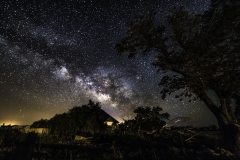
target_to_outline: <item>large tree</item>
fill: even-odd
[[[167,16],[167,23],[158,25],[154,13],[144,16],[137,17],[128,23],[128,30],[124,38],[115,46],[119,54],[128,53],[130,58],[139,53],[147,54],[152,53],[158,53],[158,57],[151,63],[163,71],[166,71],[160,83],[163,87],[161,92],[163,100],[168,95],[176,91],[181,93],[175,96],[180,98],[183,96],[192,97],[192,99],[198,98],[203,101],[216,118],[222,133],[223,142],[223,146],[240,157],[240,107],[239,102],[240,80],[240,1],[234,0],[223,1],[219,0],[212,0],[210,7],[207,11],[202,14],[192,14],[182,8],[176,9]],[[214,103],[208,93],[210,90],[216,94],[220,105]]]

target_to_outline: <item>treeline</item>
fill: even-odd
[[[108,114],[101,109],[100,103],[96,103],[89,99],[89,103],[78,107],[79,106],[74,107],[67,112],[61,114],[57,114],[52,118],[48,120],[46,119],[42,119],[33,123],[31,126],[33,128],[47,128],[50,130],[50,134],[55,135],[70,135],[74,136],[77,135],[92,136],[95,134],[109,132],[113,132],[113,126],[109,127],[106,123],[106,119],[108,119]],[[163,109],[157,106],[155,107],[147,107],[139,106],[134,111],[135,117],[129,120],[125,120],[124,123],[121,123],[114,127],[114,132],[117,132],[121,134],[131,133],[136,134],[140,134],[146,132],[150,132],[155,133],[160,131],[164,125],[165,128],[170,116],[167,112],[163,113]],[[176,126],[166,127],[171,130],[175,130],[188,129],[196,131],[217,131],[220,129],[215,125],[211,125],[209,126],[194,127],[192,126],[182,126],[180,127]]]
[[[54,117],[49,120],[45,119],[42,119],[33,123],[30,128],[47,128],[50,130],[50,134],[57,135],[65,134],[72,135],[82,134],[89,135],[93,135],[94,133],[98,133],[107,131],[108,127],[104,122],[105,122],[107,114],[101,109],[100,103],[95,103],[91,100],[89,100],[89,103],[80,107],[76,106],[69,110],[68,112],[60,114],[56,114]]]
[[[113,127],[115,130],[115,132],[126,133],[126,132],[133,133],[137,133],[154,131],[159,130],[166,124],[166,120],[168,120],[170,116],[168,113],[160,113],[164,110],[159,107],[143,107],[141,106],[135,109],[134,112],[136,114],[135,119],[127,120],[123,123],[119,124],[118,126],[114,126],[114,122],[111,127],[106,124],[106,120],[111,116],[101,109],[100,103],[96,103],[91,100],[90,99],[88,104],[77,107],[79,106],[74,107],[67,112],[61,114],[57,114],[52,118],[48,120],[46,119],[42,119],[33,123],[30,128],[47,128],[50,130],[50,134],[55,135],[80,135],[91,136],[98,133],[112,132]]]
[[[194,127],[190,126],[178,127],[175,126],[167,127],[171,121],[168,121],[170,115],[166,113],[159,107],[139,107],[134,110],[135,116],[134,118],[118,125],[114,129],[106,125],[105,121],[107,116],[101,108],[100,104],[90,100],[89,103],[80,107],[74,107],[65,113],[56,115],[52,118],[48,120],[40,120],[33,123],[30,127],[41,128],[50,128],[49,134],[40,134],[32,132],[26,133],[16,129],[11,129],[11,127],[1,127],[0,132],[0,159],[196,159],[197,156],[200,159],[234,159],[234,155],[227,151],[219,148],[220,136],[220,132],[212,132],[218,128],[213,125],[205,127]],[[84,142],[87,138],[91,141],[88,143]],[[207,130],[211,132],[203,132],[200,130]],[[76,139],[76,137],[83,138],[82,140]]]

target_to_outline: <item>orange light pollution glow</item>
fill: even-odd
[[[2,123],[2,126],[6,126],[11,125],[9,126],[13,125],[17,125],[20,124],[16,121],[7,120],[0,122],[1,125]]]

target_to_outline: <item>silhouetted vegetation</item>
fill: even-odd
[[[59,114],[48,120],[42,119],[32,124],[31,128],[49,128],[49,133],[36,133],[32,130],[28,133],[21,129],[17,129],[10,126],[4,126],[0,128],[0,159],[15,159],[22,160],[35,159],[112,159],[146,159],[150,160],[167,159],[196,159],[200,160],[217,159],[221,160],[232,159],[239,159],[240,153],[240,103],[239,99],[240,81],[239,33],[240,2],[235,0],[222,1],[218,0],[212,0],[210,9],[202,14],[191,14],[182,8],[172,11],[167,18],[168,26],[155,24],[155,13],[135,18],[128,23],[128,30],[126,35],[116,47],[119,54],[128,53],[130,58],[138,53],[146,54],[155,52],[159,55],[152,64],[165,72],[160,84],[162,88],[161,92],[163,100],[168,95],[179,93],[174,96],[180,99],[187,98],[190,102],[198,99],[202,100],[218,120],[219,128],[213,125],[200,127],[187,126],[183,127],[167,127],[168,113],[162,113],[161,107],[139,107],[134,110],[135,118],[124,122],[114,127],[107,126],[106,121],[110,116],[101,109],[100,103],[95,103],[90,100],[88,104],[78,107],[74,107],[65,113]],[[214,92],[220,103],[216,105],[206,92],[210,90]]]
[[[148,15],[136,17],[127,24],[128,30],[120,42],[115,46],[119,54],[127,53],[130,58],[140,53],[144,55],[154,53],[158,55],[152,63],[156,67],[165,72],[165,73],[159,84],[162,86],[161,95],[164,100],[166,96],[175,94],[175,97],[181,100],[195,101],[198,99],[202,100],[218,121],[223,138],[223,144],[225,148],[230,150],[240,157],[240,107],[239,102],[240,81],[239,62],[240,56],[239,52],[240,46],[240,24],[239,20],[240,14],[240,2],[236,0],[229,0],[225,1],[219,0],[212,0],[210,9],[202,14],[193,14],[182,8],[173,10],[167,17],[167,25],[155,21],[155,13],[153,12]],[[207,91],[212,91],[219,101],[219,105],[213,102]]]
[[[52,118],[49,120],[44,120],[42,119],[33,123],[31,126],[33,128],[49,128],[52,135],[57,135],[61,136],[68,135],[72,134],[73,136],[77,134],[83,134],[92,135],[95,133],[103,132],[107,131],[108,127],[107,126],[104,122],[106,121],[107,117],[106,113],[101,109],[100,103],[95,103],[91,100],[89,100],[89,103],[80,107],[74,107],[67,112],[68,113],[57,114]]]
[[[104,114],[100,113],[101,108],[99,103],[95,103],[90,100],[88,104],[80,107],[75,107],[71,109],[66,113],[60,114],[55,116],[49,120],[40,120],[33,123],[31,127],[37,127],[41,128],[48,127],[53,130],[47,133],[35,133],[34,130],[25,130],[30,132],[26,133],[21,127],[11,126],[2,126],[0,129],[0,159],[11,159],[25,160],[36,159],[67,159],[71,160],[80,159],[128,159],[145,159],[150,160],[167,159],[236,159],[236,157],[230,152],[221,148],[221,136],[217,126],[212,125],[204,127],[195,127],[191,126],[179,127],[173,126],[167,127],[166,122],[169,118],[169,113],[162,113],[162,108],[158,107],[138,107],[133,111],[136,115],[134,119],[125,121],[114,128],[110,128],[104,124]]]
[[[125,121],[124,124],[124,128],[125,126],[126,130],[136,133],[141,133],[145,131],[146,132],[158,131],[167,123],[163,120],[168,120],[170,115],[167,113],[160,113],[162,110],[162,108],[158,107],[151,107],[153,108],[147,107],[139,107],[135,109],[134,112],[136,115],[134,119]]]

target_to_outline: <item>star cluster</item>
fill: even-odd
[[[0,4],[1,11],[0,24],[0,69],[1,73],[0,80],[0,122],[24,124],[29,124],[41,118],[50,118],[57,113],[65,112],[74,106],[80,106],[86,103],[90,99],[101,103],[103,109],[120,120],[131,117],[133,109],[138,106],[161,106],[174,117],[183,116],[189,116],[190,118],[197,115],[199,124],[208,123],[212,124],[213,119],[208,111],[204,110],[204,106],[200,101],[195,104],[191,104],[180,102],[172,97],[168,97],[166,101],[161,100],[159,92],[160,88],[158,84],[161,79],[161,72],[156,73],[156,69],[150,63],[153,57],[146,57],[138,56],[133,59],[129,59],[125,56],[117,56],[114,46],[119,41],[126,31],[126,23],[128,19],[137,15],[143,15],[152,10],[156,10],[158,22],[165,22],[165,17],[173,7],[183,6],[191,12],[202,12],[207,9],[209,5],[209,1],[205,0],[195,0],[190,2],[185,0],[173,1],[166,0],[152,1],[137,0],[131,1],[122,1],[80,0],[72,1],[68,0],[64,1],[30,1],[24,0],[8,1],[2,0]],[[201,121],[200,115],[209,115],[210,118]]]

